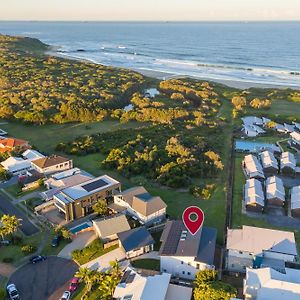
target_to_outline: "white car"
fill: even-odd
[[[60,300],[69,300],[71,295],[72,294],[68,291],[65,291],[62,296]]]
[[[7,290],[9,297],[9,299],[14,300],[20,299],[19,293],[17,289],[15,284],[10,284],[7,286]]]

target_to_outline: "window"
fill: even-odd
[[[181,265],[182,264],[185,262],[181,261]]]
[[[191,275],[191,273],[189,272],[186,273],[189,275]]]
[[[239,251],[239,254],[243,254],[243,252],[241,251]]]
[[[163,272],[167,272],[167,270],[165,269],[163,269]]]
[[[123,300],[131,300],[133,297],[133,295],[127,295],[123,297]]]
[[[197,263],[196,268],[197,269],[199,270],[200,268],[200,264]]]
[[[189,261],[188,265],[191,266],[191,263]]]
[[[185,275],[185,271],[182,271],[182,274]]]

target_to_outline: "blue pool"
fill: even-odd
[[[248,141],[242,140],[237,140],[235,143],[235,150],[238,151],[254,153],[264,150],[271,150],[280,152],[280,148],[274,144],[259,142]]]
[[[86,223],[83,223],[70,229],[69,231],[73,234],[76,234],[83,230],[92,226],[93,225],[89,222],[84,222]]]

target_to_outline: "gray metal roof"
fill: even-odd
[[[152,237],[148,231],[145,227],[139,227],[137,228],[119,233],[117,235],[125,251],[127,252],[149,245],[154,244],[154,241]]]
[[[200,245],[197,257],[195,260],[204,263],[211,265],[215,264],[214,263],[215,248],[216,244],[217,234],[217,230],[214,228],[203,227],[201,237]]]

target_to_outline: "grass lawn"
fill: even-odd
[[[45,187],[40,187],[36,189],[23,192],[21,188],[18,184],[14,184],[16,185],[12,185],[5,188],[5,191],[12,195],[12,196],[16,198],[20,198],[28,194],[32,193],[36,191],[40,191],[41,192],[45,190]]]
[[[131,265],[136,268],[146,269],[151,270],[160,271],[160,262],[159,260],[151,259],[138,259],[140,260],[135,260],[131,262]]]
[[[44,201],[43,199],[36,197],[28,199],[25,201],[24,200],[24,204],[33,212],[35,207],[43,203]]]
[[[82,265],[92,260],[109,252],[113,250],[118,248],[120,246],[116,245],[112,246],[106,249],[103,248],[103,245],[99,239],[95,239],[90,245],[81,250],[74,250],[72,253],[72,257],[78,264]]]
[[[87,135],[114,130],[120,129],[131,128],[136,128],[144,126],[142,123],[134,122],[130,122],[122,125],[119,121],[108,120],[107,121],[90,123],[86,124],[82,123],[62,124],[50,124],[39,126],[29,125],[25,125],[21,123],[13,122],[9,121],[8,124],[1,125],[2,129],[8,132],[8,135],[27,140],[34,146],[41,151],[48,154],[52,154],[54,150],[58,143],[71,141],[75,138],[83,135]]]
[[[83,298],[81,298],[84,293],[84,289],[85,285],[81,283],[77,291],[73,294],[72,299],[73,300],[80,300]],[[102,295],[100,290],[96,288],[89,294],[88,299],[91,300],[97,300],[102,299],[101,297]]]
[[[53,239],[56,234],[54,230],[51,230],[51,232],[45,243],[45,245],[42,251],[41,252],[42,255],[47,255],[45,256],[53,255],[57,255],[70,241],[63,239],[60,240],[58,247],[53,247],[52,248],[51,243]]]
[[[26,256],[22,253],[21,248],[22,245],[27,245],[29,244],[33,246],[38,247],[42,238],[43,238],[44,232],[40,232],[36,234],[29,237],[23,236],[22,240],[19,245],[10,245],[5,247],[1,247],[0,250],[0,261],[3,261],[4,258],[10,258],[12,259],[12,263],[17,266],[20,264],[20,260]]]

